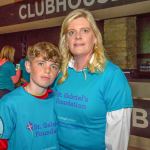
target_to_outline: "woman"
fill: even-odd
[[[58,134],[61,150],[127,150],[128,144],[130,125],[131,108],[133,107],[131,92],[126,78],[120,68],[111,62],[105,57],[101,34],[90,12],[82,9],[78,9],[71,12],[64,20],[61,28],[60,41],[59,46],[63,56],[62,74],[60,76],[58,82],[61,84],[56,84],[56,90],[57,94],[56,101],[56,112],[59,123]]]
[[[11,91],[15,88],[15,84],[19,81],[20,75],[20,69],[15,70],[15,65],[13,64],[14,60],[15,49],[11,46],[7,45],[3,47],[0,53],[0,98],[5,94]]]

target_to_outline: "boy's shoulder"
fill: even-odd
[[[8,103],[12,101],[13,102],[15,102],[17,98],[18,97],[23,96],[23,87],[22,86],[15,89],[9,93],[3,96],[0,101],[0,102],[4,103],[2,102],[7,103]]]

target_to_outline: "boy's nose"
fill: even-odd
[[[46,66],[45,68],[45,72],[48,73],[52,72],[51,71],[51,67],[50,66]]]

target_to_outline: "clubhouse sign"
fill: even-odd
[[[84,8],[92,11],[95,10],[103,9],[113,7],[129,4],[146,1],[148,0],[79,0],[73,1],[75,0],[26,0],[20,2],[4,6],[0,8],[0,19],[2,20],[0,23],[0,27],[10,25],[34,21],[45,19],[53,18],[61,16],[65,16],[66,14],[72,10],[79,8]]]

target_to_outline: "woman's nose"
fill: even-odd
[[[81,39],[81,32],[79,31],[77,32],[76,33],[76,39]]]

